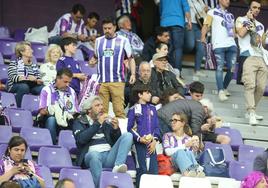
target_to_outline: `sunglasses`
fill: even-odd
[[[172,119],[171,118],[170,123],[177,123],[178,121],[181,122],[183,121],[179,119],[174,119],[176,118]]]

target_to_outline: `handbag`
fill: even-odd
[[[176,172],[177,171],[175,167],[172,162],[172,160],[170,156],[167,156],[163,154],[159,154],[158,156],[157,154],[158,168],[158,173],[161,175],[169,175],[169,176]]]
[[[208,176],[225,177],[229,177],[228,168],[228,167],[225,161],[225,157],[224,150],[221,148],[215,148],[211,149],[208,149],[202,153],[199,159],[199,162],[202,167],[203,165],[204,171],[207,177]]]
[[[48,33],[47,26],[43,26],[43,27],[37,29],[35,28],[28,28],[26,32],[25,33],[25,41],[40,43],[48,44]]]
[[[194,2],[192,0],[193,8],[194,6],[195,16],[196,20],[200,29],[203,27],[204,19],[205,21],[206,14],[203,13],[203,11],[201,12],[198,11],[196,7]]]
[[[213,49],[213,47],[211,43],[206,43],[205,46],[205,54],[206,60],[205,65],[205,69],[210,70],[214,70],[218,67],[217,66],[215,55]]]

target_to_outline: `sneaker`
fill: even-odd
[[[256,116],[255,118],[255,113],[253,112],[252,111],[249,115],[249,124],[252,125],[256,125],[257,123]]]
[[[196,71],[195,74],[195,76],[202,77],[207,77],[207,76],[204,72],[200,71]]]
[[[219,96],[219,100],[222,102],[228,100],[228,98],[225,94],[223,90],[220,90],[218,96]]]
[[[118,165],[114,166],[112,172],[117,173],[125,173],[127,170],[127,165],[125,164],[120,164],[122,165]]]
[[[263,116],[257,115],[255,112],[255,116],[256,120],[263,120]],[[245,115],[245,118],[248,119],[249,119],[249,115],[248,111]]]
[[[231,93],[226,89],[224,89],[224,92],[226,96],[231,96]]]
[[[197,175],[196,171],[194,170],[189,170],[191,171],[186,170],[183,174],[183,176],[192,177],[196,177]]]

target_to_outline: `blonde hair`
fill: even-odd
[[[199,102],[203,105],[201,106],[206,106],[208,110],[209,115],[210,114],[213,112],[214,106],[213,108],[213,103],[208,99],[206,98],[201,99]]]
[[[45,62],[51,62],[51,54],[52,50],[58,50],[60,54],[60,58],[63,54],[63,53],[59,45],[54,44],[50,44],[47,50],[45,57]]]
[[[17,58],[20,57],[22,57],[22,52],[24,52],[26,48],[25,46],[29,45],[27,46],[31,47],[31,43],[26,41],[20,41],[22,42],[18,42],[15,47],[15,54]]]

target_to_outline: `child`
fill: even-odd
[[[58,61],[56,65],[56,69],[57,71],[63,68],[67,68],[70,69],[73,74],[73,77],[71,82],[70,85],[75,91],[77,95],[79,94],[80,90],[80,81],[82,81],[86,79],[86,75],[82,73],[81,72],[79,64],[73,57],[75,55],[77,47],[77,43],[76,39],[69,37],[62,39],[62,42],[61,47],[64,54]]]
[[[171,157],[172,161],[175,166],[179,168],[183,176],[198,177],[204,177],[205,175],[201,166],[200,167],[195,158],[195,154],[197,154],[202,149],[203,145],[200,144],[198,136],[193,136],[190,128],[188,124],[187,116],[182,113],[174,113],[171,120],[171,125],[173,132],[166,133],[163,137],[163,144],[164,152],[166,155]]]
[[[159,140],[160,136],[160,129],[159,131],[157,112],[154,106],[149,103],[151,99],[151,94],[148,87],[145,85],[139,85],[139,88],[134,86],[133,90],[134,94],[133,95],[136,99],[137,103],[129,110],[128,115],[128,125],[127,130],[133,134],[134,141],[136,152],[135,156],[136,160],[136,164],[137,176],[136,174],[137,188],[139,185],[141,175],[146,173],[153,174],[158,174],[157,155],[155,151],[156,142]]]

